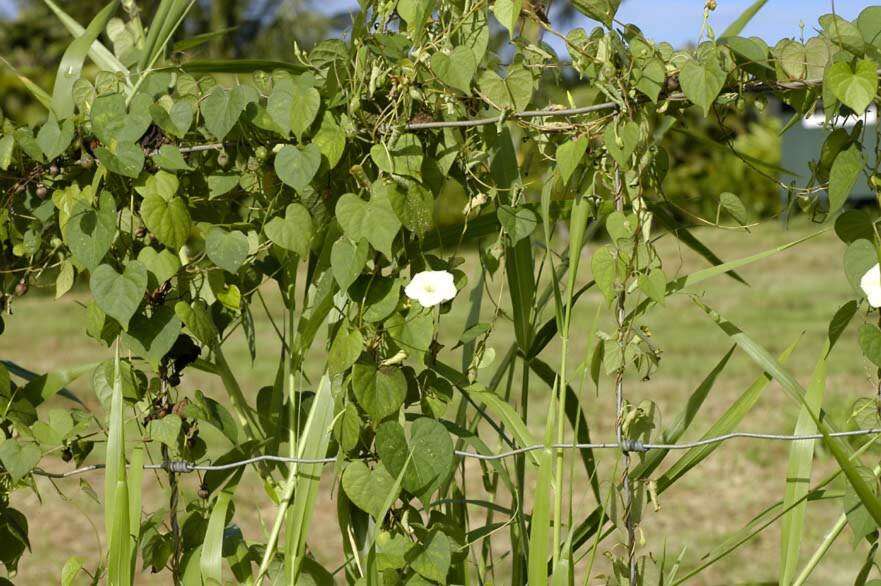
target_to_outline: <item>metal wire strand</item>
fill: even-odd
[[[455,455],[460,458],[487,461],[494,461],[545,449],[556,450],[618,449],[625,451],[643,453],[653,450],[684,450],[722,443],[735,439],[751,439],[773,441],[799,441],[824,439],[822,434],[795,435],[743,432],[733,432],[727,434],[686,442],[672,444],[652,443],[643,443],[635,440],[623,439],[621,443],[616,442],[545,444],[537,444],[514,449],[494,454],[484,454],[470,451],[454,450]],[[197,471],[222,471],[263,462],[274,462],[302,464],[326,464],[338,461],[338,457],[314,458],[300,458],[270,455],[262,455],[242,460],[220,464],[199,464],[183,461],[169,461],[153,464],[144,464],[143,469],[164,470],[176,473],[191,473]],[[70,477],[104,468],[104,464],[93,464],[65,472],[51,472],[36,467],[32,472],[36,475],[59,479]],[[881,434],[881,427],[830,433],[830,437],[852,437]]]

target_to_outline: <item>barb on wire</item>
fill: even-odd
[[[684,450],[721,443],[737,438],[776,441],[798,441],[823,439],[823,434],[792,435],[744,432],[734,432],[693,441],[673,444],[647,443],[627,439],[623,439],[621,443],[616,442],[545,444],[537,444],[514,449],[494,454],[484,454],[470,451],[454,450],[455,455],[461,458],[487,461],[498,460],[545,449],[570,449],[575,450],[598,449],[621,449],[627,452],[647,452],[651,450]],[[243,460],[220,464],[199,464],[183,461],[169,461],[153,464],[145,464],[142,468],[152,470],[163,470],[179,473],[221,471],[263,462],[272,462],[306,464],[326,464],[336,462],[338,457],[314,458],[300,458],[270,455],[261,455]],[[37,467],[31,472],[36,475],[58,479],[65,478],[105,468],[104,464],[93,464],[65,472],[50,472]],[[877,434],[881,434],[881,427],[830,433],[829,437],[853,437]]]

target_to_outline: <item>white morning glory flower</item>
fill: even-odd
[[[861,279],[860,284],[861,288],[866,295],[871,306],[876,308],[881,307],[881,266],[877,263],[865,273]]]
[[[450,300],[454,298],[457,292],[452,274],[446,271],[423,271],[416,274],[405,288],[405,293],[409,298],[417,301],[424,307],[431,307]]]

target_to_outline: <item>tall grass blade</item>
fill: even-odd
[[[87,54],[100,69],[123,74],[127,77],[130,72],[101,41],[96,39],[92,43]],[[46,4],[72,36],[79,37],[84,34],[85,30],[79,23],[62,9],[52,0],[42,0]]]
[[[682,583],[701,572],[711,565],[724,558],[743,545],[779,519],[794,507],[802,502],[827,499],[833,500],[842,498],[843,494],[839,491],[831,491],[826,488],[842,473],[841,469],[831,473],[789,507],[785,507],[782,500],[778,501],[753,518],[746,526],[731,535],[722,543],[701,558],[701,563],[697,566],[688,571],[686,575],[674,582],[673,586]],[[849,455],[848,459],[854,461],[877,441],[877,435]],[[875,475],[881,474],[881,467],[876,467],[874,471]]]
[[[523,238],[513,246],[506,247],[505,265],[512,307],[515,337],[522,352],[527,352],[531,344],[533,335],[532,312],[535,300],[535,291],[534,262],[530,239]]]
[[[754,406],[773,378],[770,374],[763,372],[711,426],[703,435],[701,439],[729,433],[734,430]],[[703,446],[697,446],[686,451],[656,482],[660,494],[691,469],[705,459],[718,448],[720,444],[711,444]],[[785,363],[799,342],[798,338],[782,352],[779,359],[781,363]]]
[[[756,14],[767,2],[767,0],[757,0],[748,7],[724,30],[720,36],[720,38],[739,35]]]
[[[779,581],[781,585],[788,585],[793,581],[797,567],[806,513],[806,503],[800,499],[808,491],[813,461],[815,440],[801,440],[791,443],[785,491],[784,504],[788,510],[782,521]],[[847,325],[857,309],[856,302],[849,302],[837,312],[829,327],[830,332],[820,357],[816,364],[805,397],[805,403],[799,412],[794,431],[794,435],[811,435],[817,433],[817,427],[812,420],[810,412],[820,412],[825,391],[828,358],[835,343]],[[796,502],[800,503],[790,508]]]
[[[753,360],[777,380],[790,397],[806,408],[818,430],[823,436],[824,443],[835,458],[851,485],[875,523],[881,528],[881,501],[860,473],[858,467],[848,457],[851,451],[846,443],[828,434],[836,429],[829,423],[822,410],[814,411],[805,400],[806,391],[790,373],[763,347],[732,323],[699,301],[695,300],[722,330]]]
[[[478,390],[469,390],[472,401],[484,403],[491,413],[500,419],[513,434],[519,447],[534,445],[539,443],[529,430],[523,420],[512,406],[494,393]],[[534,464],[539,465],[540,460],[536,452],[530,452],[530,458]]]
[[[130,572],[133,577],[136,569],[137,556],[140,538],[142,503],[142,479],[143,481],[145,451],[142,445],[133,448],[127,473],[129,516],[130,548]]]
[[[265,575],[275,555],[275,551],[282,525],[287,518],[286,536],[287,534],[285,570],[290,583],[296,583],[296,578],[305,548],[305,542],[313,510],[313,506],[323,464],[291,464],[283,495],[279,504],[274,524],[271,531],[257,577],[258,584]],[[304,459],[317,459],[325,456],[329,442],[334,408],[330,378],[325,374],[321,379],[301,436],[297,441],[297,457]]]
[[[700,563],[674,582],[672,586],[684,583],[707,568],[729,555],[769,527],[784,515],[788,510],[780,500],[755,517],[744,527],[730,535],[725,541],[703,557]],[[818,489],[809,492],[803,499],[812,501],[828,499],[832,500],[841,498],[841,492],[832,492],[825,489]]]
[[[93,371],[101,363],[90,363],[53,371],[45,374],[37,374],[11,361],[2,359],[1,363],[14,375],[24,379],[27,383],[22,391],[23,397],[36,406],[56,394],[85,406],[83,402],[71,391],[66,386],[83,375]]]
[[[300,566],[305,550],[306,541],[313,512],[323,464],[301,464],[292,466],[288,487],[293,493],[293,501],[288,512],[286,532],[286,570],[290,583],[296,583]],[[318,459],[326,455],[330,438],[334,411],[334,402],[331,390],[330,378],[326,375],[321,379],[302,434],[298,441],[298,457],[305,459]],[[286,500],[290,500],[291,494],[286,494]]]
[[[547,584],[548,558],[548,540],[550,535],[551,517],[551,503],[552,499],[551,490],[553,482],[554,468],[554,459],[550,450],[543,450],[537,455],[538,467],[529,535],[528,554],[528,576],[529,584]]]
[[[259,71],[285,70],[295,74],[303,73],[306,69],[304,65],[283,61],[260,59],[194,59],[183,63],[178,67],[188,73],[206,74],[221,73],[253,73]]]
[[[232,494],[225,490],[218,494],[208,522],[200,557],[200,566],[203,583],[209,586],[223,586],[222,568],[223,556],[222,558],[223,541],[227,512]]]
[[[667,294],[670,294],[723,274],[730,273],[734,270],[772,256],[810,240],[827,232],[830,228],[824,228],[806,236],[752,255],[703,269],[671,281],[667,287]]]
[[[108,577],[109,583],[115,586],[131,584],[129,501],[127,482],[126,460],[124,450],[125,444],[122,384],[118,345],[114,361],[114,375],[105,459],[106,464],[105,477],[105,527],[109,545]]]
[[[802,586],[807,580],[841,534],[848,523],[847,512],[841,514],[830,529],[826,532],[823,540],[818,546],[801,571],[793,582],[793,586]],[[872,472],[877,478],[881,473],[881,466],[875,466]]]
[[[119,0],[113,0],[96,15],[82,34],[73,40],[63,54],[54,83],[52,98],[52,108],[56,116],[60,119],[71,117],[74,113],[75,107],[73,96],[73,85],[79,79],[84,63],[93,43],[105,28],[107,23],[116,11]]]
[[[576,431],[576,442],[581,443],[591,443],[590,429],[577,395],[571,385],[566,385],[565,392],[565,413],[572,429]],[[596,461],[593,449],[578,450],[586,473],[590,480],[592,489],[597,500],[601,500],[599,483],[596,472]],[[532,358],[529,363],[532,370],[546,384],[552,388],[557,375],[548,364],[537,358]]]
[[[145,42],[144,52],[139,62],[139,69],[144,76],[163,52],[170,39],[180,24],[182,19],[192,4],[190,0],[162,0],[150,24]]]
[[[687,401],[683,410],[677,415],[672,424],[663,430],[660,442],[672,444],[679,440],[690,427],[717,379],[727,365],[736,347],[732,346],[692,393]],[[631,472],[631,478],[638,479],[649,477],[667,455],[670,450],[652,450],[646,454],[644,458]]]
[[[51,95],[26,76],[22,74],[4,58],[0,55],[0,63],[2,63],[13,72],[22,84],[31,94],[36,100],[48,110],[52,111],[52,99]]]
[[[686,246],[691,249],[713,265],[716,266],[724,264],[720,257],[695,236],[675,218],[675,217],[664,205],[658,204],[649,204],[649,209],[652,213],[655,219],[676,238]],[[747,286],[748,284],[739,274],[732,270],[725,271],[730,277]]]

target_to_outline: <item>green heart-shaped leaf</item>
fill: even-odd
[[[144,166],[145,158],[143,150],[138,144],[131,142],[114,143],[113,148],[106,148],[102,146],[95,149],[95,154],[99,161],[103,165],[112,173],[126,177],[133,178],[137,178]]]
[[[431,57],[430,64],[432,69],[442,82],[466,94],[470,94],[470,86],[477,69],[477,61],[472,50],[466,46],[458,46],[448,54],[439,51]]]
[[[157,194],[151,194],[144,198],[141,204],[140,214],[145,226],[161,243],[171,248],[177,249],[185,244],[189,236],[191,228],[191,218],[185,203],[181,198],[174,196],[167,199]]]
[[[369,252],[369,246],[367,240],[363,238],[354,243],[346,237],[340,237],[333,245],[331,251],[331,268],[334,278],[342,291],[346,291],[356,279],[365,266]]]
[[[829,185],[828,189],[829,211],[833,213],[841,208],[847,200],[857,180],[865,165],[865,161],[859,144],[854,144],[842,151],[836,157],[829,172]]]
[[[863,114],[878,92],[878,82],[877,65],[871,59],[859,59],[853,67],[847,62],[840,62],[834,63],[828,67],[824,82],[838,99],[856,113]]]
[[[359,330],[343,326],[337,332],[334,338],[329,351],[327,360],[329,374],[335,375],[343,372],[355,363],[361,354],[364,346],[364,340]]]
[[[284,145],[275,157],[274,166],[277,175],[281,181],[300,192],[305,191],[320,168],[321,162],[321,152],[317,145],[310,144],[302,148],[291,145]]]
[[[135,354],[148,360],[154,367],[158,367],[160,361],[171,349],[180,334],[181,322],[171,306],[162,306],[149,317],[139,314],[132,319],[127,331],[122,335],[125,342]]]
[[[30,473],[39,461],[41,457],[40,449],[32,443],[21,444],[16,440],[11,438],[3,440],[0,444],[0,461],[8,473],[13,483],[17,482]]]
[[[228,231],[215,227],[208,234],[205,240],[205,250],[208,257],[214,264],[235,275],[247,258],[249,249],[248,239],[241,231]]]
[[[863,239],[857,239],[846,247],[844,255],[844,268],[847,279],[855,291],[863,295],[860,285],[860,281],[868,270],[878,263],[878,256],[875,247],[871,241]]]
[[[92,272],[90,280],[90,288],[100,309],[110,316],[117,320],[124,329],[128,329],[129,321],[134,314],[141,302],[146,291],[148,277],[146,268],[139,261],[129,261],[126,265],[122,274],[118,273],[112,266],[104,264],[99,266]]]
[[[509,70],[507,78],[503,78],[493,71],[487,70],[479,77],[478,84],[481,91],[494,107],[511,110],[520,111],[526,109],[532,97],[534,80],[531,73],[523,67],[513,67]]]
[[[71,143],[74,135],[74,125],[72,119],[66,119],[60,127],[54,115],[50,114],[46,122],[41,128],[37,134],[36,141],[45,155],[47,160],[51,161],[63,153]]]
[[[448,537],[439,530],[435,529],[429,533],[428,537],[421,542],[410,564],[413,570],[426,579],[439,583],[445,583],[452,559],[452,545]]]
[[[877,325],[866,323],[859,328],[859,344],[864,356],[881,369],[881,330]]]
[[[376,433],[376,445],[381,461],[392,475],[397,476],[406,467],[402,484],[407,491],[424,501],[431,496],[448,477],[452,471],[455,463],[453,447],[449,434],[442,424],[435,420],[425,417],[420,417],[411,424],[409,442],[406,440],[403,429],[397,421],[388,421],[379,426]],[[410,463],[406,465],[409,454]]]
[[[539,220],[536,214],[529,208],[522,206],[514,207],[506,205],[500,205],[497,211],[497,215],[500,223],[508,234],[511,239],[512,244],[530,236],[538,226]]]
[[[82,202],[75,203],[69,220],[64,225],[64,238],[74,258],[89,270],[93,269],[100,264],[110,247],[116,234],[116,206],[109,192],[101,192],[98,211],[94,209],[86,203]]]
[[[151,121],[148,102],[152,102],[148,96],[141,94],[147,101],[133,100],[130,113],[126,110],[126,97],[118,92],[97,97],[92,104],[90,112],[92,130],[97,138],[106,146],[115,143],[128,142],[133,143],[141,138],[148,128]]]
[[[342,476],[342,485],[348,499],[358,507],[375,518],[382,513],[386,502],[395,487],[395,478],[391,476],[384,466],[379,462],[372,471],[362,460],[356,460],[348,464]]]
[[[218,85],[202,102],[200,109],[205,121],[205,126],[211,134],[222,140],[233,128],[249,102],[253,101],[256,96],[252,95],[253,87],[249,90],[244,86],[238,85],[228,91]]]
[[[710,108],[723,87],[727,76],[720,66],[718,58],[714,55],[700,60],[693,58],[688,59],[683,66],[680,73],[680,83],[683,91],[687,98],[703,109],[705,116],[709,116]]]
[[[391,145],[377,144],[370,149],[371,158],[379,169],[387,173],[421,179],[421,168],[423,160],[423,149],[419,138],[413,134],[401,134]]]
[[[303,258],[308,256],[313,233],[313,224],[311,216],[307,208],[298,202],[288,205],[284,217],[273,217],[264,227],[264,233],[276,245],[286,250],[293,252]]]
[[[585,136],[569,141],[559,146],[556,153],[557,169],[564,184],[567,183],[582,159],[586,151],[589,142]]]
[[[623,167],[630,168],[630,159],[634,152],[639,142],[640,136],[640,129],[638,124],[632,121],[628,121],[617,127],[611,124],[606,126],[603,137],[606,148],[610,155]]]
[[[391,367],[378,368],[374,365],[358,363],[354,366],[352,372],[352,388],[358,403],[374,421],[379,421],[399,410],[405,400],[407,386],[405,377],[399,368]]]
[[[375,194],[369,203],[350,193],[340,197],[335,208],[335,215],[346,236],[356,242],[364,238],[377,250],[383,253],[387,258],[392,258],[392,244],[402,225],[387,198],[383,199]]]
[[[325,111],[323,115],[321,124],[318,130],[312,139],[312,143],[317,145],[322,155],[327,159],[328,169],[333,169],[341,159],[346,147],[346,133],[337,123],[333,116],[329,111]]]
[[[173,277],[180,268],[180,261],[178,257],[166,249],[158,251],[150,247],[146,247],[138,254],[138,261],[141,262],[155,279],[153,286],[157,286],[162,283]]]
[[[420,236],[424,236],[434,225],[434,197],[430,191],[414,181],[406,188],[401,188],[395,183],[380,181],[375,181],[372,187],[375,199],[380,200],[385,199],[389,201],[397,217],[406,228]]]
[[[414,316],[412,310],[406,318],[398,312],[386,320],[385,325],[394,342],[416,360],[421,360],[423,356],[429,349],[434,334],[435,324],[430,312],[420,312]]]
[[[364,309],[363,313],[363,317],[365,321],[373,323],[382,321],[390,315],[397,308],[400,297],[401,280],[392,278],[375,278],[370,281],[367,289],[366,296],[363,300]]]
[[[206,307],[203,301],[198,301],[194,302],[190,305],[183,301],[179,301],[175,306],[175,313],[182,322],[196,337],[201,342],[210,347],[216,343],[218,336],[217,330],[213,320]]]
[[[667,280],[663,271],[658,268],[654,268],[647,274],[640,275],[638,282],[639,288],[648,297],[655,302],[659,304],[663,304],[665,299]]]
[[[192,124],[193,117],[195,112],[193,105],[189,99],[184,99],[173,102],[167,109],[163,106],[161,98],[160,101],[150,106],[150,113],[153,120],[162,130],[179,138],[183,138],[186,134]]]
[[[614,241],[630,239],[634,235],[637,228],[636,217],[633,215],[628,216],[622,212],[617,211],[610,213],[606,220],[605,225],[610,238]]]
[[[302,87],[295,93],[290,123],[291,129],[299,141],[302,141],[302,137],[309,129],[316,118],[320,108],[321,100],[318,90],[313,87]]]

